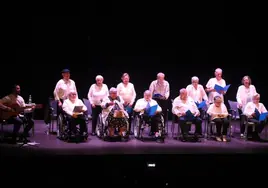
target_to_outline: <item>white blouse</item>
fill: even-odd
[[[208,98],[206,93],[202,85],[198,84],[197,89],[191,84],[187,86],[186,89],[189,97],[190,97],[196,102],[201,103],[203,99],[206,101],[208,101]]]
[[[121,83],[117,85],[117,94],[122,97],[124,101],[131,104],[132,106],[136,98],[136,94],[134,86],[132,83],[128,83],[126,86],[122,83]]]
[[[214,88],[216,84],[222,87],[225,87],[226,85],[226,83],[224,79],[218,80],[215,78],[211,78],[208,82],[206,86],[206,88],[209,88],[214,89]],[[208,97],[209,103],[213,103],[214,101],[214,97],[216,96],[220,96],[222,99],[223,101],[224,99],[223,95],[218,93],[219,92],[214,91],[210,91]]]
[[[102,100],[107,97],[108,97],[109,93],[108,88],[106,84],[102,84],[102,86],[100,89],[98,85],[97,87],[97,84],[92,84],[89,90],[88,94],[88,98],[91,104],[97,105],[101,105]]]
[[[249,88],[247,88],[243,85],[239,86],[236,97],[238,104],[242,105],[242,110],[243,110],[248,102],[252,102],[252,99],[254,95],[254,94],[258,93],[256,91],[256,89],[254,85],[250,85]]]

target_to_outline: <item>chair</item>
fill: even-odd
[[[92,119],[92,108],[90,103],[88,99],[84,98],[83,97],[83,101],[86,107],[87,107],[88,113],[88,119]]]
[[[54,128],[54,123],[55,119],[58,125],[58,116],[57,111],[58,113],[58,108],[57,101],[52,99],[51,98],[49,102],[50,108],[50,116],[51,122],[50,120],[48,129],[47,134],[51,133],[55,133]]]
[[[228,100],[229,108],[230,106],[229,112],[231,115],[231,119],[234,120],[240,119],[241,120],[238,109],[238,103],[235,101]],[[235,125],[234,128],[233,133],[235,133],[236,127]]]

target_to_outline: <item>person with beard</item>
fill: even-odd
[[[20,95],[20,90],[21,92],[20,85],[16,84],[15,84],[12,89],[12,93],[0,99],[0,106],[1,110],[5,111],[11,114],[14,113],[14,115],[13,115],[7,119],[6,118],[7,123],[11,124],[15,124],[14,125],[12,136],[12,143],[17,143],[17,140],[18,134],[22,124],[23,124],[23,118],[19,116],[21,114],[15,115],[16,113],[13,107],[16,106],[22,109],[23,109],[22,112],[24,111],[24,108],[27,108],[24,100]],[[23,137],[20,138],[23,139],[23,142],[30,142],[26,138],[29,132],[32,128],[34,126],[34,122],[31,116],[28,115],[28,112],[26,116],[25,117],[26,122],[27,120],[27,125],[24,129],[23,133]],[[34,106],[30,107],[26,110],[32,110],[36,107]],[[1,115],[0,117],[1,119]]]

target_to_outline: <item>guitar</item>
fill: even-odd
[[[30,108],[37,109],[43,108],[43,105],[41,104],[37,104],[31,103],[33,104],[26,104],[25,107],[21,107],[17,104],[7,105],[5,106],[12,108],[10,109],[14,109],[12,111],[8,111],[2,110],[0,112],[0,119],[5,120],[6,120],[13,116],[16,116],[22,113],[23,112],[25,111],[23,110],[30,109],[28,110],[32,109]]]

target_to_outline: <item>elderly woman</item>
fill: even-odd
[[[245,107],[243,113],[245,115],[248,117],[248,121],[251,122],[253,122],[258,125],[257,126],[255,132],[252,133],[252,135],[253,139],[257,141],[261,140],[259,136],[260,132],[261,133],[265,126],[267,122],[267,114],[263,121],[259,121],[259,118],[260,114],[265,113],[267,113],[267,111],[264,105],[258,101],[260,101],[260,96],[257,92],[253,97],[253,101],[252,102],[248,102]]]
[[[69,98],[64,101],[62,107],[63,111],[67,114],[67,119],[69,122],[69,126],[70,134],[76,134],[76,125],[79,124],[80,126],[80,136],[82,136],[87,133],[86,121],[85,117],[83,113],[88,110],[87,109],[87,108],[81,100],[77,97],[77,93],[75,90],[71,90],[69,93]],[[76,106],[82,106],[82,108],[80,112],[78,111],[74,111],[74,110]]]
[[[229,126],[228,113],[227,109],[221,97],[222,96],[215,96],[214,99],[214,103],[210,105],[207,111],[208,114],[210,115],[211,121],[215,122],[216,126],[216,140],[220,142],[223,141],[223,142],[227,142],[226,135],[227,137],[227,131]]]
[[[245,136],[244,135],[245,130],[245,126],[243,116],[241,116],[243,111],[245,107],[248,102],[252,102],[252,100],[253,96],[257,93],[256,90],[255,86],[251,84],[251,78],[248,76],[244,76],[242,80],[242,84],[243,85],[239,86],[236,96],[237,101],[239,110],[240,120],[240,127],[241,137]]]
[[[164,121],[166,125],[167,118],[166,116],[168,108],[168,99],[170,95],[170,87],[169,82],[165,80],[165,74],[160,72],[160,73],[157,74],[157,80],[152,81],[150,85],[149,90],[150,90],[152,94],[152,98],[156,100],[159,105],[161,106],[163,114],[164,114]]]
[[[122,97],[125,103],[125,108],[126,106],[128,110],[127,111],[129,115],[129,130],[131,130],[131,123],[132,119],[131,118],[132,112],[132,108],[136,98],[136,92],[133,84],[129,82],[130,78],[129,74],[128,73],[124,73],[121,78],[122,80],[122,82],[117,85],[117,88],[118,96]],[[130,134],[133,134],[131,131]]]
[[[109,96],[103,99],[102,104],[101,102],[102,112],[102,116],[103,124],[106,124],[106,120],[108,124],[109,137],[110,136],[114,136],[115,132],[115,130],[118,130],[119,134],[123,139],[127,137],[128,125],[128,118],[129,118],[128,114],[124,109],[124,101],[121,97],[117,95],[117,89],[113,87],[112,87],[109,92]]]
[[[92,131],[91,135],[94,136],[96,135],[95,130],[96,132],[96,128],[98,117],[102,110],[101,105],[102,100],[107,97],[108,97],[109,93],[107,85],[103,83],[104,79],[101,75],[97,75],[99,76],[96,76],[96,83],[92,84],[89,90],[88,94],[88,98],[90,103],[92,107]]]
[[[184,87],[180,91],[180,95],[176,98],[174,99],[172,107],[172,113],[177,116],[178,116],[179,120],[179,125],[181,129],[182,135],[182,141],[184,142],[188,140],[188,133],[190,128],[189,125],[186,124],[186,122],[191,121],[196,126],[195,133],[195,140],[198,141],[199,141],[198,136],[202,134],[202,121],[199,116],[200,116],[200,112],[197,107],[194,101],[191,97],[188,96],[187,91]],[[189,115],[187,113],[189,110],[192,115],[192,117],[189,117]]]
[[[226,82],[225,81],[222,77],[222,69],[218,68],[215,71],[215,77],[210,79],[209,80],[207,84],[206,85],[206,91],[209,92],[208,98],[209,102],[209,103],[213,103],[214,102],[214,98],[215,96],[219,96],[224,100],[223,96],[224,92],[223,92],[220,94],[217,92],[216,91],[214,88],[216,84],[222,87],[225,87],[226,86]]]

